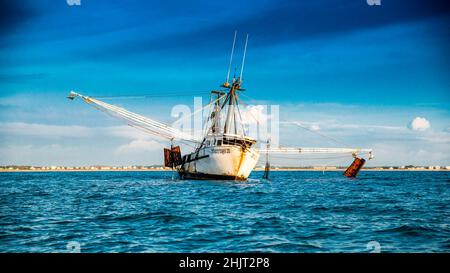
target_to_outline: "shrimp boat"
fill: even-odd
[[[230,72],[236,40],[236,33],[235,31],[226,80],[221,86],[220,90],[214,90],[210,92],[210,103],[202,108],[209,108],[209,113],[202,137],[195,137],[191,134],[179,130],[169,125],[129,111],[123,108],[106,103],[98,99],[71,91],[67,99],[73,100],[77,97],[82,98],[86,103],[107,114],[125,121],[128,125],[140,129],[149,134],[169,140],[171,144],[170,148],[164,149],[164,165],[177,171],[180,179],[236,180],[241,181],[247,179],[257,164],[261,153],[266,154],[266,164],[264,176],[267,179],[270,166],[268,160],[268,155],[273,153],[304,154],[347,154],[355,159],[344,174],[349,177],[355,177],[364,164],[365,160],[358,157],[358,154],[367,153],[372,159],[372,150],[357,148],[311,148],[307,147],[297,148],[270,148],[269,144],[264,150],[256,147],[258,140],[248,136],[242,118],[239,93],[245,91],[242,87],[243,82],[242,78],[248,41],[248,34],[246,37],[243,57],[239,76],[234,76],[230,81]],[[173,146],[176,141],[183,143],[189,143],[194,145],[193,151],[182,156],[180,146]]]
[[[239,131],[240,111],[237,97],[237,93],[241,90],[241,86],[242,82],[240,77],[233,79],[232,83],[225,82],[222,87],[228,89],[228,92],[213,91],[218,97],[209,118],[210,123],[206,134],[194,152],[183,156],[180,164],[176,166],[178,173],[182,179],[209,179],[232,180],[246,180],[256,165],[258,161],[260,153],[255,149],[256,139],[250,137],[245,135],[245,128]],[[222,127],[221,115],[221,111],[226,108],[225,122]]]

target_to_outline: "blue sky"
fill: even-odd
[[[450,10],[446,1],[393,0],[383,1],[381,6],[368,6],[365,0],[277,1],[81,1],[81,6],[69,6],[65,0],[43,1],[3,1],[0,8],[0,136],[0,164],[69,165],[102,164],[124,165],[131,164],[161,164],[161,148],[164,144],[126,127],[79,102],[70,103],[64,98],[71,89],[90,95],[132,95],[171,92],[202,93],[218,87],[225,79],[231,41],[235,29],[239,31],[237,49],[243,49],[244,32],[250,34],[244,81],[248,103],[280,104],[280,118],[287,122],[299,122],[352,145],[373,147],[377,156],[371,165],[404,164],[450,165],[450,129],[449,28]],[[181,103],[192,105],[193,97],[180,97],[109,101],[150,117],[169,122],[174,120],[170,115],[171,107]],[[280,128],[283,144],[291,146],[333,145],[324,139],[322,144],[314,134],[287,124]],[[422,128],[411,129],[410,123],[417,117],[425,118],[430,124]],[[241,50],[237,50],[236,59],[240,58]]]

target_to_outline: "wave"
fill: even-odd
[[[165,223],[180,222],[187,220],[188,218],[184,216],[176,215],[163,212],[148,212],[146,213],[142,213],[123,215],[101,215],[95,218],[97,219],[95,220],[116,222],[127,221],[133,222],[138,221],[144,221],[149,220],[160,221]]]
[[[438,231],[432,228],[428,227],[414,225],[410,225],[406,224],[407,225],[402,225],[397,227],[385,229],[377,231],[375,232],[380,233],[390,233],[416,237],[421,237],[425,235],[432,235]]]

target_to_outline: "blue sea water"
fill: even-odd
[[[172,172],[70,172],[0,173],[0,252],[66,252],[74,250],[84,252],[368,252],[372,251],[391,252],[450,252],[450,172],[361,172],[357,179],[347,179],[339,172],[272,172],[270,180],[261,179],[262,172],[253,172],[248,182],[200,181],[172,181]]]

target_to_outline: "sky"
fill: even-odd
[[[0,165],[143,165],[162,164],[162,150],[168,143],[152,137],[111,118],[79,101],[66,100],[70,89],[91,96],[132,96],[168,93],[182,93],[187,95],[167,97],[157,96],[141,99],[111,99],[107,101],[148,117],[170,123],[176,120],[170,113],[175,105],[185,104],[192,108],[194,101],[193,94],[203,94],[220,86],[225,80],[234,30],[238,31],[234,66],[240,67],[246,32],[249,38],[243,81],[245,90],[242,97],[250,105],[280,105],[280,144],[293,147],[317,146],[334,147],[339,145],[334,139],[349,146],[373,148],[375,157],[369,164],[373,166],[398,165],[450,165],[450,53],[450,8],[446,0],[381,0],[381,6],[370,5],[364,0],[260,1],[144,1],[80,0],[80,5],[69,5],[67,0],[0,1]],[[273,157],[274,163],[295,165],[346,164],[348,160],[309,161],[305,158],[286,159]]]

